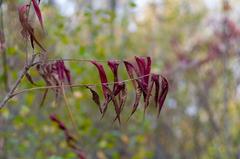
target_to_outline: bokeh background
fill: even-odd
[[[80,147],[84,150],[88,158],[97,159],[211,159],[240,159],[240,37],[240,0],[223,1],[219,0],[82,0],[41,0],[41,10],[43,15],[45,31],[43,33],[32,9],[30,13],[30,19],[35,28],[36,36],[48,50],[48,58],[68,58],[105,60],[112,59],[132,59],[136,56],[151,56],[153,60],[152,71],[166,76],[170,84],[169,92],[159,119],[156,118],[156,110],[153,102],[143,119],[143,104],[127,123],[134,97],[131,82],[127,85],[129,93],[126,107],[122,115],[123,121],[121,126],[117,123],[112,123],[115,114],[112,106],[102,120],[97,107],[91,99],[89,91],[83,88],[74,88],[73,92],[67,90],[66,94],[78,128],[77,132],[73,129],[62,99],[55,100],[55,92],[50,92],[43,107],[38,107],[44,91],[32,91],[13,98],[0,112],[0,159],[73,159],[77,157],[67,146],[62,132],[49,119],[49,113],[56,113],[68,126],[78,138]],[[5,84],[11,85],[16,80],[20,70],[24,66],[26,49],[31,53],[31,48],[21,36],[21,26],[19,22],[17,9],[19,5],[25,3],[25,0],[3,0],[1,11],[2,20],[5,36],[5,56],[1,51],[0,84],[0,94],[1,100],[6,93]],[[87,62],[65,62],[71,72],[73,83],[100,83],[96,68]],[[33,68],[30,73],[35,81],[40,85],[45,84]],[[33,87],[25,78],[17,90]],[[125,69],[121,66],[121,79],[128,79]],[[113,80],[110,70],[106,67],[109,79]],[[6,82],[6,72],[5,65],[7,69],[8,82]]]

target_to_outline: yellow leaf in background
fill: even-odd
[[[3,118],[8,119],[9,115],[9,110],[6,108],[5,108],[1,110],[0,113],[3,117]]]
[[[61,141],[63,142],[60,142],[60,147],[62,148],[66,148],[67,146],[65,141]]]
[[[55,127],[46,125],[43,126],[43,131],[46,133],[54,133],[55,131]]]
[[[30,111],[28,107],[26,106],[22,106],[21,110],[20,111],[20,115],[23,116],[27,115]]]
[[[73,95],[74,95],[75,98],[79,99],[83,97],[83,96],[82,92],[78,91],[74,91]]]
[[[125,134],[121,136],[121,139],[123,143],[128,144],[129,143],[129,139],[127,135],[125,135]]]
[[[98,159],[107,159],[107,158],[103,151],[98,151],[97,154]]]

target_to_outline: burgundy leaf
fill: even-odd
[[[135,99],[132,110],[131,114],[129,118],[130,120],[130,118],[135,112],[139,104],[141,98],[142,92],[143,94],[144,89],[142,85],[142,82],[138,79],[134,80],[132,80],[133,86],[134,84],[135,92],[136,92],[135,95]],[[134,71],[135,73],[139,78],[141,75],[141,70],[139,70],[131,63],[127,61],[124,61],[125,66],[129,76],[132,79],[134,79]]]
[[[33,81],[33,80],[30,74],[28,73],[25,74],[25,75],[28,81],[32,84],[36,86],[38,85]]]
[[[65,68],[63,61],[59,60],[55,62],[55,67],[56,65],[55,69],[56,67],[56,72],[60,81],[63,83],[64,83],[64,66]]]
[[[161,85],[161,90],[160,95],[158,101],[159,101],[158,105],[159,103],[158,112],[158,118],[160,114],[160,112],[162,108],[168,92],[168,82],[166,78],[162,76],[160,77],[162,78]]]
[[[19,15],[19,19],[23,29],[21,32],[24,38],[30,37],[31,44],[34,50],[34,46],[33,42],[34,42],[44,51],[46,51],[43,46],[39,43],[34,34],[34,30],[30,24],[29,25],[27,13],[29,10],[29,5],[23,5],[18,8]]]
[[[34,39],[32,35],[30,35],[30,40],[32,48],[34,49]]]
[[[122,109],[125,102],[124,99],[126,100],[126,97],[124,97],[125,93],[127,93],[126,90],[125,83],[120,82],[118,83],[117,83],[114,91],[111,91],[107,86],[106,89],[108,94],[108,98],[106,98],[102,106],[102,110],[103,112],[102,116],[103,118],[105,114],[108,107],[108,104],[112,101],[114,105],[116,114],[117,114],[116,118],[113,120],[119,119],[120,122],[120,117],[121,109]],[[119,103],[117,100],[116,96],[119,96]]]
[[[29,9],[29,5],[21,5],[18,9],[19,15],[19,19],[21,23],[23,26],[23,28],[25,24],[29,22],[26,21],[28,21],[27,16],[26,14]]]
[[[119,97],[118,95],[119,99],[119,109],[118,107],[119,115],[121,113],[125,104],[127,97],[127,89],[125,83],[122,84],[120,89],[121,89],[119,92]],[[115,122],[117,118],[118,120],[118,115],[117,115],[114,120]]]
[[[77,155],[79,159],[86,159],[85,155],[84,154],[81,150],[76,150],[75,152]]]
[[[71,83],[71,75],[69,70],[65,67],[64,68],[64,72],[69,85],[71,85],[72,81]]]
[[[107,87],[106,88],[107,94],[109,95],[107,101],[109,102],[107,102],[108,104],[111,100],[112,101],[115,109],[116,115],[117,113],[117,118],[119,122],[119,124],[121,124],[120,115],[120,111],[118,102],[115,97],[117,95],[113,93],[116,93],[112,91]],[[106,109],[104,109],[103,115],[104,117],[104,113],[106,112]]]
[[[44,102],[47,96],[48,90],[47,88],[44,92],[40,105],[41,108],[44,104]]]
[[[58,125],[59,129],[64,130],[64,131],[67,130],[67,129],[64,124],[65,123],[63,123],[59,120],[55,114],[51,115],[50,114],[50,119]]]
[[[101,80],[103,93],[106,100],[108,98],[107,89],[108,88],[107,85],[108,82],[106,74],[102,64],[100,64],[95,61],[91,61],[91,63],[95,65],[97,67],[99,74]]]
[[[119,81],[118,74],[118,67],[120,63],[118,61],[114,60],[110,60],[109,59],[108,64],[113,73],[114,77],[114,82],[118,82]]]
[[[127,98],[127,88],[125,83],[123,83],[122,90],[120,92],[119,97],[120,105],[119,103],[121,110],[122,110]]]
[[[68,146],[69,147],[73,150],[78,157],[80,159],[86,159],[85,155],[84,154],[80,148],[79,148],[77,144],[77,140],[74,137],[66,127],[63,122],[60,121],[55,114],[51,115],[50,114],[50,119],[58,125],[59,129],[63,131],[65,136],[66,141]]]
[[[156,106],[156,108],[158,104],[159,92],[160,87],[159,84],[160,86],[159,81],[159,75],[157,74],[153,74],[152,77],[152,81],[154,82],[155,86],[155,94],[154,98]]]
[[[149,102],[151,95],[154,83],[152,80],[151,80],[147,89],[147,93],[146,98],[144,102],[144,114],[149,104]]]
[[[125,67],[130,78],[130,79],[134,79],[134,72],[138,72],[137,71],[133,64],[127,61],[124,61]],[[133,85],[135,89],[137,88],[136,81],[134,80],[132,80]]]
[[[146,65],[145,62],[145,58],[143,57],[137,57],[136,55],[135,59],[136,61],[141,75],[144,75],[145,73],[145,69]]]
[[[88,86],[85,87],[87,88],[91,91],[92,95],[92,99],[98,106],[101,113],[102,113],[101,104],[100,103],[100,99],[98,93],[90,87]]]
[[[142,92],[142,91],[139,85],[137,85],[137,89],[135,90],[136,92],[135,96],[135,100],[133,106],[131,114],[129,117],[129,120],[133,114],[134,114],[137,109],[141,98]]]
[[[144,101],[146,100],[148,85],[149,80],[149,76],[151,69],[151,58],[149,57],[135,57],[136,63],[137,63],[140,74],[139,76],[138,74],[138,77],[143,76],[145,76],[138,80],[141,81],[139,84],[143,92],[144,100]]]
[[[36,1],[37,0],[32,0],[33,6],[36,14],[38,18],[42,28],[43,30],[43,23],[42,16],[39,6],[40,0],[38,4]]]

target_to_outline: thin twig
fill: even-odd
[[[74,58],[76,59],[70,58],[66,59],[50,59],[46,61],[56,61],[60,60],[72,62],[89,62],[93,61],[105,63],[109,61],[105,60],[94,60],[86,59],[82,59]],[[117,60],[115,61],[121,62],[124,60]]]
[[[68,114],[72,123],[72,124],[76,131],[78,130],[77,127],[76,122],[75,121],[77,120],[74,120],[73,114],[69,104],[68,100],[66,96],[65,89],[64,87],[61,87],[64,100],[66,108],[67,108]]]
[[[73,87],[71,88],[78,87],[87,87],[85,86],[93,87],[102,86],[102,83],[98,83],[96,84],[74,84],[68,85],[70,84],[63,85],[47,86],[35,87],[27,89],[24,89],[15,93],[14,92],[11,96],[11,98],[17,95],[27,92],[39,90],[50,89],[54,88],[67,87]],[[117,83],[122,82],[122,83],[131,81],[143,78],[147,76],[150,76],[150,74],[149,74],[135,78],[131,78],[126,80],[124,80],[117,82],[111,82],[105,84],[112,85],[113,85]]]
[[[33,63],[34,59],[34,55],[31,60],[31,61],[30,65],[25,65],[18,78],[13,86],[2,101],[1,101],[0,105],[0,109],[2,109],[6,104],[9,100],[10,99],[14,96],[11,95],[13,95],[16,89],[21,82],[21,81],[24,77],[28,71],[31,67],[32,66],[31,63]]]

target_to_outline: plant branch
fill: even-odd
[[[21,81],[27,73],[28,71],[33,65],[32,65],[35,58],[35,56],[32,56],[31,63],[29,65],[25,65],[18,78],[13,86],[1,102],[0,105],[0,109],[2,109],[6,104],[9,100],[10,99],[14,96],[11,95],[13,95],[18,86],[21,82]]]
[[[15,93],[12,94],[11,98],[17,95],[27,92],[39,90],[50,89],[54,88],[67,87],[73,87],[71,88],[78,87],[84,87],[89,86],[87,87],[92,87],[96,86],[94,87],[102,86],[102,83],[98,83],[96,84],[74,84],[68,85],[70,84],[63,85],[47,86],[35,87],[27,89],[24,89]],[[147,76],[150,76],[150,74],[149,74],[135,78],[131,78],[129,79],[116,82],[112,82],[106,83],[108,85],[112,85],[120,83],[118,82],[122,83],[131,81],[143,78]]]

